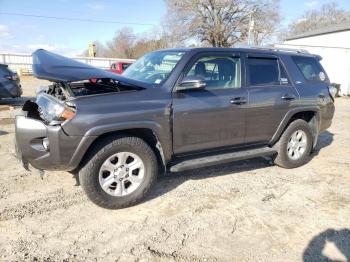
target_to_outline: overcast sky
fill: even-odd
[[[115,31],[125,26],[132,27],[136,33],[145,33],[161,23],[166,11],[163,0],[42,0],[0,0],[0,52],[12,52],[27,53],[39,48],[43,48],[67,55],[74,55],[82,53],[87,47],[89,42],[94,40],[98,40],[104,43],[113,37]],[[324,3],[332,2],[325,0],[281,0],[281,10],[283,19],[283,25],[287,25],[292,20],[297,19],[307,10],[318,7]],[[73,18],[85,20],[100,20],[94,22],[52,19],[19,15],[13,15],[13,13],[27,15]],[[350,0],[336,0],[339,6],[350,11]]]

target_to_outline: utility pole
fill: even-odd
[[[88,56],[91,57],[96,57],[96,45],[94,43],[90,43],[88,49]]]
[[[254,23],[255,23],[253,18],[253,14],[256,12],[256,8],[253,8],[249,13],[249,22],[248,35],[247,44],[250,45],[251,45],[251,36],[252,32],[254,29]]]

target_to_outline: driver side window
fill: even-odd
[[[212,89],[235,88],[241,88],[241,67],[240,58],[236,58],[227,56],[206,56],[198,59],[184,76],[193,76],[202,77],[206,85],[206,89]]]

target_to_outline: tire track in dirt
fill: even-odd
[[[63,189],[60,189],[51,193],[47,196],[34,200],[15,205],[15,206],[6,207],[0,210],[0,221],[15,219],[22,219],[28,216],[34,216],[60,209],[67,209],[68,207],[87,201],[82,191],[80,191],[70,194],[65,193]]]

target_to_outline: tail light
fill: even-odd
[[[12,74],[14,75],[9,75],[5,77],[9,80],[15,81],[18,80],[18,75],[16,74]]]
[[[329,92],[333,99],[335,99],[336,96],[338,92],[338,89],[333,85],[329,85],[328,88]]]

